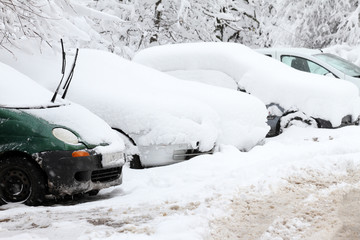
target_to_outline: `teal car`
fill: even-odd
[[[125,162],[124,149],[124,143],[116,133],[101,119],[80,105],[61,99],[51,102],[52,93],[20,73],[6,65],[0,63],[0,117],[0,205],[12,202],[18,202],[33,205],[43,204],[46,199],[84,193],[95,194],[101,189],[122,184],[122,168]]]

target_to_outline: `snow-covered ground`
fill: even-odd
[[[157,239],[319,239],[355,239],[360,237],[360,219],[357,213],[360,209],[360,127],[352,126],[334,130],[290,127],[282,135],[267,140],[262,146],[258,146],[248,152],[241,152],[231,146],[222,145],[220,151],[213,155],[201,156],[178,164],[141,170],[124,169],[123,185],[110,189],[102,190],[98,196],[86,198],[80,201],[41,207],[29,207],[21,205],[8,205],[0,207],[0,239],[25,240],[42,239],[77,239],[81,240],[110,239]]]

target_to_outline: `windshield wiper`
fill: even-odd
[[[75,67],[77,60],[79,50],[77,47],[76,52],[73,64],[70,72],[65,83],[64,88],[63,86],[64,92],[62,96],[63,100],[65,98],[71,82],[74,72]]]
[[[64,49],[63,41],[61,38],[60,42],[61,40],[62,54],[62,71],[61,69],[62,76],[61,80],[55,91],[55,92],[51,100],[52,103],[54,103],[56,99],[56,97],[60,88],[61,85],[64,78],[66,65],[66,55]]]

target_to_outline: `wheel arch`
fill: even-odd
[[[40,169],[42,173],[46,180],[46,182],[48,178],[46,173],[45,172],[42,168],[40,164],[29,154],[24,152],[18,151],[5,151],[0,153],[0,161],[6,158],[18,157],[22,157],[25,158],[35,166],[39,169]]]
[[[125,132],[121,129],[117,128],[115,128],[113,127],[112,129],[120,133],[126,137],[134,146],[138,146],[137,145],[133,138],[132,138]]]
[[[130,168],[137,169],[142,169],[144,168],[141,162],[140,155],[140,153],[135,154],[129,155],[130,157]],[[137,145],[134,139],[130,137],[127,133],[122,130],[118,128],[114,128],[112,129],[118,132],[124,136],[133,146],[137,147]]]

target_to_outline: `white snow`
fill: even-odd
[[[249,150],[264,138],[269,129],[266,123],[267,112],[263,103],[250,95],[194,82],[185,82],[155,70],[122,58],[116,55],[102,51],[86,49],[80,49],[78,60],[67,98],[83,105],[104,119],[112,126],[120,129],[135,138],[138,144],[143,146],[177,144],[191,144],[194,148],[198,144],[201,151],[210,150],[215,144],[231,144],[243,150]],[[46,57],[25,55],[17,60],[4,57],[5,61],[31,77],[49,89],[55,89],[59,81],[53,74],[60,69],[60,56]],[[23,63],[24,59],[28,60],[27,64]],[[68,59],[68,66],[72,61]],[[41,71],[45,65],[45,70]]]
[[[294,108],[305,113],[309,116],[329,120],[333,126],[339,126],[343,117],[347,115],[352,115],[353,119],[357,119],[360,113],[360,99],[358,95],[358,89],[351,83],[312,74],[297,71],[288,66],[268,57],[262,55],[240,44],[230,43],[198,43],[176,44],[152,47],[141,51],[136,54],[133,60],[161,71],[171,73],[175,71],[186,71],[190,70],[190,79],[194,79],[193,70],[209,70],[222,72],[231,77],[237,82],[240,88],[257,97],[267,104],[275,103],[279,104],[286,110]],[[186,78],[184,73],[179,77]]]
[[[6,64],[0,63],[0,68],[1,76],[0,87],[1,91],[0,98],[0,106],[5,107],[39,107],[54,106],[65,103],[63,101],[59,101],[56,103],[51,103],[50,101],[52,96],[51,92],[48,91],[32,80],[28,77],[12,68]],[[29,91],[30,88],[33,91]],[[23,100],[26,99],[26,101]]]
[[[239,152],[235,147],[223,145],[220,152],[213,155],[197,157],[185,162],[168,166],[141,170],[124,169],[123,185],[100,192],[100,196],[73,205],[63,204],[46,207],[31,207],[15,204],[0,207],[0,217],[1,223],[0,234],[2,238],[22,239],[26,237],[30,239],[86,239],[90,240],[101,239],[179,239],[235,239],[225,235],[219,236],[217,221],[221,221],[221,227],[227,230],[234,222],[220,220],[233,212],[229,208],[236,199],[242,199],[240,204],[247,202],[251,204],[256,203],[257,199],[265,199],[261,209],[251,207],[244,214],[258,214],[257,210],[266,214],[267,205],[266,200],[279,192],[283,192],[272,203],[276,209],[284,209],[265,226],[262,239],[271,239],[279,236],[285,238],[299,237],[309,239],[313,236],[317,239],[329,239],[340,229],[337,225],[328,231],[325,236],[315,237],[318,232],[314,220],[317,219],[325,225],[331,223],[320,216],[312,218],[303,218],[295,213],[301,213],[302,209],[293,209],[293,215],[288,216],[286,210],[294,202],[299,201],[309,207],[322,199],[332,199],[334,191],[340,191],[336,201],[341,201],[342,197],[353,189],[359,189],[360,185],[359,179],[354,178],[351,185],[340,179],[360,169],[360,157],[360,127],[353,126],[334,130],[291,127],[278,137],[269,139],[263,146],[257,146],[249,152]],[[316,197],[312,195],[311,189],[322,186],[315,183],[323,184],[322,191],[317,192]],[[247,229],[248,233],[254,232],[259,226],[254,226]],[[295,199],[290,198],[292,193],[304,194]],[[337,206],[333,199],[333,214],[336,214]],[[282,201],[289,201],[288,205],[275,205]],[[291,185],[297,178],[300,183]],[[300,187],[309,187],[305,192]],[[317,211],[321,211],[321,206],[317,206]],[[243,225],[251,224],[244,221]],[[235,214],[242,215],[242,211]]]

